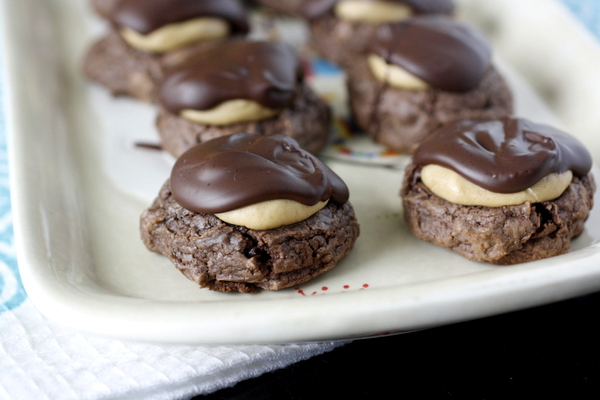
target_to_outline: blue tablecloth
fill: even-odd
[[[600,39],[600,0],[558,0],[563,4],[598,38]]]

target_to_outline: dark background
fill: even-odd
[[[199,396],[194,400],[249,399],[345,399],[349,398],[372,399],[402,398],[453,399],[500,399],[517,398],[540,399],[600,399],[600,292],[544,306],[427,330],[392,336],[354,341],[325,354],[249,380],[206,396]]]

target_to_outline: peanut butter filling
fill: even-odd
[[[355,22],[360,22],[376,24],[380,24],[390,22],[397,22],[405,20],[413,15],[413,11],[409,6],[400,3],[385,1],[344,0],[337,3],[334,9],[335,15],[340,19]]]
[[[230,35],[230,26],[226,21],[220,18],[208,17],[200,17],[177,23],[168,24],[145,35],[141,34],[130,28],[122,28],[120,32],[123,38],[130,46],[143,51],[155,53],[165,53],[194,43],[221,39]]]
[[[307,206],[295,201],[281,199],[283,200],[270,200],[250,205],[231,211],[214,214],[220,219],[225,222],[246,227],[250,229],[259,230],[272,229],[302,221],[308,218],[323,208],[327,203],[327,201],[323,201],[311,206]]]
[[[400,66],[388,64],[383,58],[374,54],[368,55],[368,64],[373,75],[380,81],[400,89],[413,90],[424,90],[430,87],[426,82],[412,74]]]
[[[478,206],[497,207],[522,204],[526,202],[534,203],[552,200],[558,197],[564,192],[571,182],[573,174],[570,170],[562,173],[552,173],[543,178],[532,186],[522,191],[514,193],[495,193],[481,187],[469,181],[450,169],[434,164],[430,164],[423,167],[421,171],[421,180],[433,193],[442,198],[453,203],[470,206]]]
[[[270,118],[279,114],[280,110],[268,108],[252,100],[240,99],[225,101],[210,109],[206,110],[199,110],[185,109],[180,112],[181,117],[196,123],[221,126],[244,122],[251,122]]]

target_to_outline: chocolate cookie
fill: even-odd
[[[376,31],[380,25],[392,22],[396,22],[412,16],[423,15],[451,15],[455,9],[454,0],[395,0],[381,1],[365,0],[361,1],[329,0],[310,0],[306,1],[294,0],[275,1],[271,0],[259,0],[258,3],[280,12],[302,17],[308,21],[311,34],[310,44],[323,58],[343,66],[351,65],[355,56],[364,52]]]
[[[100,16],[108,19],[116,5],[120,0],[90,0],[92,7],[96,13]]]
[[[249,32],[248,15],[239,0],[121,0],[117,2],[100,2],[96,5],[111,23],[111,29],[107,35],[92,44],[84,59],[83,70],[88,78],[108,88],[112,94],[128,96],[149,102],[156,101],[156,87],[163,75],[163,70],[188,58],[199,49],[212,46],[221,41],[234,37],[243,36]]]
[[[495,264],[515,264],[559,255],[568,251],[572,239],[580,235],[593,204],[594,180],[590,172],[592,158],[582,145],[571,137],[553,128],[522,119],[506,118],[492,121],[463,121],[450,124],[420,146],[406,170],[401,194],[404,207],[404,216],[410,230],[419,238],[454,251],[467,259]],[[433,166],[444,167],[434,171],[444,171],[444,175],[433,176],[424,168]],[[520,196],[539,198],[522,201]]]
[[[331,117],[330,107],[304,82],[304,73],[299,59],[290,47],[281,43],[241,40],[228,42],[216,47],[198,52],[193,58],[171,69],[160,85],[158,102],[159,110],[156,122],[163,148],[176,157],[193,145],[217,137],[239,132],[255,133],[265,135],[284,134],[294,138],[303,148],[312,153],[318,153],[328,142]],[[206,58],[214,61],[210,63],[203,62]]]
[[[490,62],[491,52],[485,39],[471,27],[445,17],[421,17],[410,19],[404,22],[380,27],[375,40],[369,44],[369,53],[356,59],[346,70],[351,112],[358,126],[370,134],[374,140],[396,151],[403,153],[412,153],[422,140],[444,124],[461,119],[488,119],[499,118],[512,113],[512,95],[503,78]],[[395,75],[394,69],[398,69],[406,82],[397,83],[390,81]],[[441,57],[445,62],[439,63]]]
[[[174,166],[171,176],[150,208],[142,213],[140,225],[142,240],[149,250],[165,254],[187,278],[211,290],[223,292],[235,291],[252,292],[257,289],[276,290],[304,283],[332,268],[350,252],[359,233],[359,227],[348,199],[347,187],[333,172],[313,156],[298,147],[294,140],[284,136],[268,136],[237,134],[212,140],[196,146],[183,154]],[[260,229],[224,222],[222,212],[282,199],[309,205],[325,200],[329,201],[320,210],[301,220],[268,229]]]

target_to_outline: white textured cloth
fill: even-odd
[[[0,318],[0,399],[72,400],[97,399],[132,399],[159,400],[184,399],[200,394],[205,394],[233,385],[238,382],[330,350],[342,344],[341,342],[302,344],[214,346],[162,345],[114,340],[86,335],[48,321],[33,307],[30,301],[26,300],[13,310],[3,309]]]

